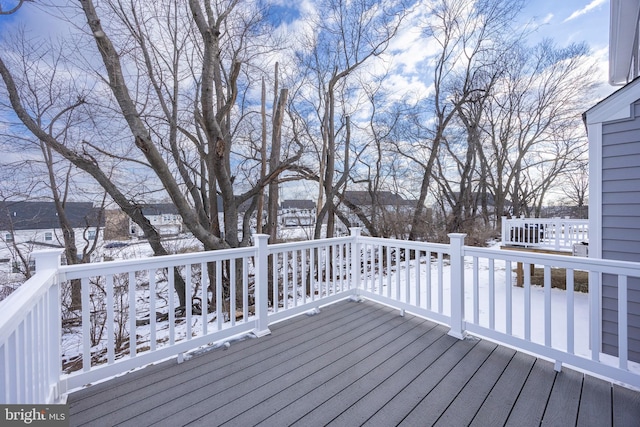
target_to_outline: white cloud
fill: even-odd
[[[567,18],[562,22],[567,22],[587,13],[600,6],[606,3],[607,0],[593,0],[593,1],[581,9],[575,11]]]
[[[543,24],[548,24],[554,18],[554,14],[553,13],[549,13],[543,18],[542,23]]]

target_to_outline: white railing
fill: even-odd
[[[270,283],[277,283],[277,286],[270,286],[271,301],[277,301],[277,304],[271,304],[268,316],[271,323],[318,307],[320,302],[324,305],[355,293],[354,284],[358,282],[352,279],[351,259],[354,249],[354,237],[344,237],[302,242],[268,245],[269,260],[268,265],[271,270],[269,275]]]
[[[565,364],[640,388],[640,364],[632,363],[635,369],[630,369],[627,300],[629,278],[640,278],[640,263],[499,250],[492,248],[479,248],[463,246],[464,234],[450,234],[450,245],[441,245],[366,238],[360,239],[363,250],[363,276],[358,290],[362,296],[418,314],[450,326],[450,335],[460,338],[468,333],[481,336],[528,351],[556,362],[556,370]],[[609,275],[617,289],[617,346],[620,356],[614,357],[601,353],[602,295],[602,275]],[[515,266],[519,263],[524,264],[523,287],[516,286]],[[574,291],[578,285],[588,288],[588,293]],[[552,285],[563,285],[567,290],[552,289]]]
[[[363,237],[358,240],[361,257],[361,276],[358,292],[370,299],[393,305],[397,307],[449,325],[451,304],[445,304],[445,294],[449,292],[449,277],[445,278],[444,271],[450,260],[450,245]]]
[[[627,309],[628,278],[640,278],[640,263],[507,251],[497,251],[492,249],[464,247],[460,250],[470,268],[463,286],[466,298],[462,300],[464,316],[463,329],[470,333],[486,337],[547,358],[555,361],[557,371],[564,363],[636,387],[640,387],[640,364],[634,363],[637,369],[629,370],[629,321]],[[618,356],[614,357],[602,353],[602,279],[604,275],[614,278],[612,286],[617,286],[617,301],[615,305],[617,320],[616,327]],[[524,283],[522,287],[514,286],[513,266],[518,263],[524,263]],[[588,294],[574,290],[578,284],[578,275],[583,282],[588,281]],[[561,284],[566,290],[552,289],[554,284]]]
[[[266,245],[267,236],[257,235],[253,247],[143,259],[61,267],[54,262],[39,262],[36,276],[0,305],[0,368],[2,375],[0,399],[7,403],[52,402],[68,390],[173,356],[241,334],[267,335],[269,324],[348,297],[364,297],[414,313],[450,326],[450,334],[460,339],[470,332],[555,360],[558,367],[567,364],[640,388],[640,373],[629,369],[628,353],[627,285],[629,277],[640,277],[640,263],[633,263],[464,247],[464,235],[452,233],[450,245],[361,237],[357,228],[349,237],[272,245]],[[614,358],[601,354],[601,275],[615,276],[618,289],[618,346],[621,356]],[[79,279],[82,291],[82,310],[62,310],[70,300],[66,290]],[[186,305],[182,308],[173,289],[177,278],[184,280]],[[514,264],[525,263],[523,287],[514,286]],[[589,293],[574,292],[572,284],[588,273]],[[563,269],[567,291],[552,289],[559,268]],[[540,277],[531,273],[530,265],[540,266]]]
[[[36,403],[53,402],[59,398],[60,392],[58,387],[60,375],[60,323],[59,294],[57,276],[58,262],[60,251],[52,250],[34,253],[37,273],[7,298],[0,306],[0,403]]]
[[[502,228],[501,233],[503,246],[518,246],[536,248],[545,248],[560,251],[572,251],[574,244],[588,243],[588,220],[584,219],[538,218],[512,218],[502,217]]]

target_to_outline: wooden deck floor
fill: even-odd
[[[473,338],[458,340],[446,335],[447,328],[411,315],[400,317],[399,311],[374,303],[344,301],[322,309],[319,314],[294,318],[272,326],[272,334],[263,338],[242,340],[198,355],[180,364],[172,360],[75,392],[69,396],[71,425],[107,426],[118,425],[137,426],[250,426],[254,425],[343,426],[431,426],[498,426],[502,425],[525,426],[640,426],[640,393],[564,368],[561,373],[556,373],[551,363],[486,341]]]

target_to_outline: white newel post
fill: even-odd
[[[447,334],[462,340],[466,334],[464,328],[464,261],[463,252],[464,240],[467,234],[461,233],[452,233],[448,235],[450,239],[451,257],[450,263],[451,267],[451,328]]]
[[[63,249],[50,249],[46,250],[35,251],[30,254],[35,259],[36,273],[46,270],[53,269],[58,269],[60,265],[60,257],[63,252]]]
[[[350,234],[353,240],[351,246],[351,263],[350,267],[351,271],[351,278],[353,285],[354,298],[358,299],[360,295],[361,277],[361,249],[359,239],[361,235],[361,227],[350,227]]]
[[[59,281],[56,278],[48,290],[46,304],[46,321],[49,332],[46,337],[46,351],[47,359],[45,376],[45,380],[50,387],[46,400],[50,403],[57,401],[66,390],[61,388],[60,380],[61,370],[61,315]],[[63,249],[51,249],[49,250],[34,251],[31,255],[34,259],[36,267],[36,273],[43,272],[47,270],[57,270],[60,266],[60,257],[63,252]]]
[[[255,234],[253,237],[256,248],[255,273],[255,304],[256,326],[253,332],[257,337],[261,337],[270,334],[268,326],[268,241],[269,235],[263,234]]]
[[[503,246],[510,242],[510,237],[508,237],[507,226],[507,217],[502,215],[501,220],[502,218],[501,225],[501,236],[502,244]]]

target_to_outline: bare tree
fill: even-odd
[[[33,1],[31,0],[18,0],[16,4],[14,6],[7,10],[3,10],[2,4],[1,6],[0,4],[0,15],[9,15],[14,13],[18,11],[23,4],[28,1]]]
[[[298,60],[305,68],[303,84],[308,85],[315,95],[305,106],[297,105],[301,109],[312,108],[315,114],[313,124],[306,124],[315,143],[317,152],[318,216],[316,223],[315,237],[319,239],[323,222],[327,221],[327,237],[333,237],[335,230],[337,197],[346,184],[349,176],[350,159],[349,133],[351,129],[347,118],[358,101],[357,97],[358,81],[351,78],[368,63],[385,52],[408,12],[403,2],[364,0],[349,1],[341,0],[323,0],[318,3],[316,16],[310,17],[308,25],[314,30],[305,36],[304,45],[299,51]]]
[[[269,158],[269,170],[274,171],[280,167],[282,147],[282,127],[285,114],[285,108],[287,104],[288,89],[282,88],[279,95],[278,64],[276,63],[274,78],[274,94],[272,114],[271,150]],[[267,229],[270,236],[270,241],[275,242],[277,238],[278,224],[279,194],[279,180],[275,179],[269,183],[268,190],[269,199],[268,200],[268,225]]]
[[[588,174],[588,162],[585,160],[579,162],[576,169],[565,174],[564,179],[565,185],[562,185],[563,193],[567,198],[568,201],[575,205],[577,209],[576,216],[579,218],[585,218],[587,214],[588,198],[588,185],[589,181]]]
[[[67,214],[66,205],[71,192],[77,189],[78,170],[70,163],[60,164],[60,159],[56,159],[51,148],[42,142],[34,142],[32,136],[6,133],[4,136],[11,141],[12,150],[4,151],[12,156],[29,159],[2,165],[12,169],[23,182],[33,180],[33,188],[13,198],[17,201],[36,197],[40,199],[52,200],[55,206],[56,218],[62,232],[62,236],[52,236],[60,239],[59,243],[64,249],[64,259],[67,264],[87,263],[97,248],[97,239],[88,239],[87,234],[90,228],[93,235],[98,235],[104,206],[104,196],[100,208],[95,211],[97,217],[88,219],[85,224],[72,223]],[[70,107],[55,111],[58,100],[65,98],[65,87],[55,80],[55,71],[60,63],[64,46],[51,44],[43,51],[31,50],[27,44],[25,34],[21,33],[14,41],[15,50],[22,52],[20,60],[22,79],[23,97],[35,121],[42,127],[45,123],[49,133],[55,132],[57,138],[64,140],[70,135],[72,126],[77,123],[78,117],[72,111],[80,104],[74,101]],[[17,242],[12,241],[13,251],[21,261],[27,278],[30,274],[28,253],[19,249]],[[73,298],[75,305],[79,305],[80,293],[79,283],[74,283]],[[83,236],[76,236],[75,228],[83,228]],[[41,91],[42,86],[47,88],[47,92]],[[36,150],[42,154],[39,160]],[[26,172],[25,168],[29,169],[30,173]]]
[[[435,3],[430,12],[428,21],[425,25],[425,35],[438,45],[438,52],[435,58],[432,72],[434,89],[432,104],[427,115],[433,117],[432,124],[426,131],[429,136],[419,145],[428,155],[422,159],[417,158],[409,147],[402,148],[402,153],[417,161],[422,167],[422,178],[417,208],[414,215],[410,239],[418,238],[426,199],[431,189],[431,182],[441,146],[446,141],[448,128],[459,113],[461,108],[477,97],[477,93],[486,89],[484,85],[478,86],[477,73],[481,73],[499,56],[492,52],[496,43],[508,29],[513,17],[518,13],[522,5],[520,1],[489,0],[477,2],[470,6],[467,2],[459,0],[442,0]],[[469,153],[473,159],[473,143]],[[468,169],[464,162],[463,169]]]
[[[398,180],[407,178],[397,171],[398,156],[396,154],[394,136],[402,116],[402,111],[395,104],[386,101],[388,93],[382,86],[387,75],[383,74],[375,77],[367,75],[361,78],[359,84],[367,103],[363,102],[359,113],[362,117],[358,124],[353,126],[355,130],[351,145],[355,154],[353,162],[349,169],[349,186],[345,185],[338,195],[341,206],[348,212],[356,216],[371,237],[397,237],[398,230],[402,228],[397,205],[394,212],[388,210],[399,198]],[[366,197],[358,197],[359,204],[347,197],[347,189],[359,191],[359,195],[366,193]],[[340,218],[347,227],[353,226],[344,215]],[[364,118],[364,111],[369,111],[368,118]],[[401,205],[400,210],[407,207]]]
[[[57,134],[57,129],[54,125],[58,118],[76,113],[85,103],[85,99],[81,97],[73,98],[76,93],[73,87],[65,87],[73,90],[67,91],[50,81],[48,76],[52,76],[63,71],[58,68],[60,56],[55,57],[53,61],[47,63],[49,69],[37,71],[27,62],[30,52],[22,50],[21,63],[23,69],[21,85],[17,84],[12,73],[6,65],[4,58],[0,56],[0,74],[4,82],[11,108],[31,134],[50,149],[56,152],[76,167],[85,172],[96,180],[119,206],[145,231],[151,245],[157,255],[167,254],[160,241],[160,235],[142,213],[139,206],[126,197],[118,188],[107,172],[103,170],[94,156],[88,153],[85,146],[81,146],[79,150],[75,150],[58,138],[68,133]],[[39,90],[44,90],[47,104],[43,106],[31,104],[34,98],[28,96]],[[50,83],[43,85],[31,85],[27,77],[27,68],[35,80],[41,78]],[[52,90],[57,87],[57,91]]]
[[[78,45],[70,48],[65,67],[83,69],[91,83],[87,91],[72,85],[56,106],[61,113],[69,115],[91,108],[90,125],[72,127],[70,141],[64,141],[57,135],[58,127],[48,128],[36,118],[25,104],[20,69],[0,54],[0,70],[13,110],[33,135],[50,149],[93,177],[109,196],[144,232],[156,254],[166,254],[160,235],[142,214],[140,206],[152,192],[171,198],[189,231],[209,249],[247,245],[250,241],[250,218],[256,207],[259,194],[285,170],[296,167],[303,148],[295,141],[273,157],[278,158],[273,168],[263,174],[253,173],[262,160],[259,146],[246,131],[255,104],[249,89],[261,73],[262,57],[277,48],[271,39],[270,24],[260,7],[233,0],[184,3],[177,1],[147,3],[107,1],[97,6],[89,0],[80,2],[84,24],[69,17]],[[281,96],[273,129],[274,139],[279,139],[279,129],[285,116],[286,96]],[[136,180],[126,179],[120,171],[134,171],[142,177]],[[107,165],[118,165],[119,176],[110,174]],[[108,121],[113,129],[98,129],[96,124]],[[249,206],[242,218],[239,206]],[[222,221],[218,219],[219,208],[224,213]],[[57,78],[63,73],[63,67],[58,67]],[[178,289],[182,302],[184,290]]]
[[[585,136],[581,130],[581,113],[588,105],[588,97],[594,87],[594,74],[587,56],[588,48],[584,45],[571,45],[565,48],[557,48],[548,40],[531,48],[523,46],[513,50],[510,61],[505,64],[505,71],[488,101],[486,118],[484,155],[489,165],[490,176],[488,180],[489,189],[494,196],[498,224],[502,214],[507,210],[507,198],[511,199],[510,212],[515,216],[539,213],[545,196],[562,172],[577,167],[586,149]]]

